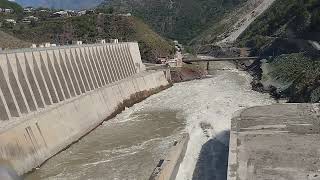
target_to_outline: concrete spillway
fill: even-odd
[[[41,164],[46,160],[99,125],[102,121],[111,116],[125,103],[131,103],[150,95],[155,89],[170,85],[163,71],[146,72],[141,60],[138,43],[121,43],[119,44],[102,44],[36,49],[17,50],[0,53],[0,162],[4,161],[12,165],[15,170],[20,174],[27,172]]]

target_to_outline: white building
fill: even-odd
[[[32,8],[24,8],[24,13],[29,13],[33,12],[34,9]]]
[[[88,11],[84,10],[82,11],[80,11],[76,14],[79,16],[86,15],[86,12]]]
[[[117,39],[110,39],[110,43],[119,43],[119,40]]]
[[[53,17],[63,17],[68,16],[68,12],[66,11],[57,11],[59,12],[55,12],[51,15],[53,15]]]
[[[72,41],[72,44],[75,45],[82,45],[84,43],[81,41]]]
[[[13,13],[14,11],[14,10],[10,8],[9,8],[2,9],[2,12],[7,13]]]
[[[13,19],[5,19],[6,24],[7,23],[16,24],[16,21]]]
[[[96,43],[101,44],[105,44],[106,42],[106,40],[104,39],[100,39],[96,40]]]

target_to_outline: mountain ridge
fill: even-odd
[[[32,6],[33,7],[40,7],[56,9],[68,9],[72,10],[89,9],[94,8],[104,1],[102,0],[15,0],[15,2],[16,2],[24,7]]]
[[[200,34],[213,24],[219,22],[224,16],[238,7],[248,0],[203,0],[201,1],[195,0],[123,0],[107,0],[99,7],[112,7],[116,11],[122,13],[130,13],[142,19],[154,29],[155,31],[168,38],[178,40],[185,44]]]

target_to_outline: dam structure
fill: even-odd
[[[21,175],[39,166],[51,157],[75,142],[101,124],[105,120],[113,116],[127,105],[131,105],[170,85],[168,78],[170,73],[163,71],[146,71],[141,59],[138,43],[133,42],[126,43],[82,45],[32,49],[24,49],[0,52],[0,162],[11,166]]]

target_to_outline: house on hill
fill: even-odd
[[[10,8],[0,8],[0,12],[3,13],[9,14],[14,12],[14,10]]]

